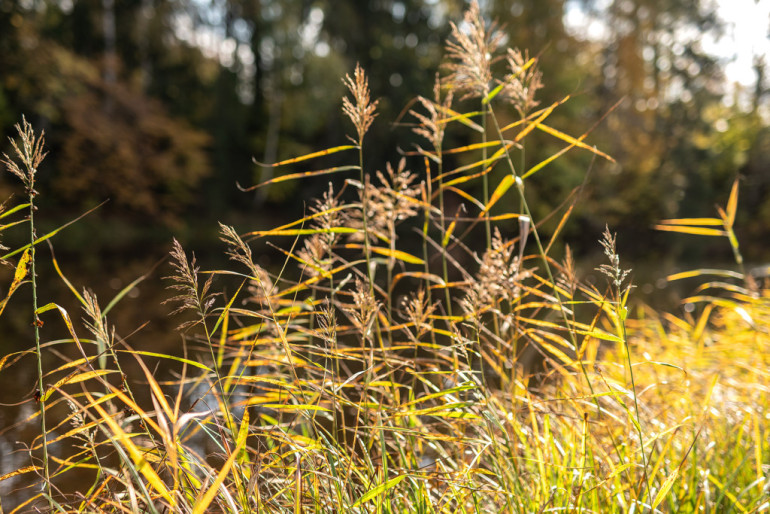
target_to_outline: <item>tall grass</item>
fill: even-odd
[[[80,293],[59,273],[85,310],[89,338],[78,336],[65,309],[55,306],[69,324],[67,337],[0,360],[0,373],[48,350],[49,372],[39,368],[41,422],[47,405],[68,408],[29,447],[44,457],[0,478],[14,484],[14,512],[35,509],[124,512],[758,512],[768,509],[768,331],[770,292],[741,270],[716,272],[722,279],[705,282],[687,302],[704,306],[683,316],[630,305],[632,288],[616,250],[616,237],[608,229],[601,244],[609,261],[599,267],[609,280],[603,289],[580,279],[569,248],[558,258],[552,249],[573,210],[570,205],[544,220],[534,219],[528,204],[527,179],[570,150],[606,154],[546,123],[567,98],[538,109],[535,96],[541,80],[535,59],[504,47],[497,28],[483,20],[475,2],[448,45],[449,73],[410,111],[415,132],[428,142],[371,172],[364,138],[377,113],[365,73],[360,67],[343,80],[351,93],[342,105],[356,132],[349,143],[270,165],[280,172],[269,182],[338,176],[303,218],[272,230],[242,232],[220,225],[222,243],[234,267],[202,271],[177,240],[173,242],[170,284],[180,320],[181,354],[165,356],[135,337],[130,345],[111,328],[107,315],[135,283],[123,290],[102,310],[94,294]],[[664,230],[728,238],[741,265],[733,229],[738,195],[737,182],[719,218],[661,221]],[[554,156],[528,167],[521,155],[527,136],[536,130],[552,135],[564,145]],[[254,258],[268,243],[285,257],[281,267],[265,270]],[[464,147],[443,147],[448,130],[472,141]],[[64,478],[76,473],[83,487],[65,491]],[[466,112],[454,100],[465,96],[482,109]],[[668,278],[687,281],[707,275],[698,270]],[[81,350],[77,359],[55,349],[73,345]],[[152,371],[159,362],[172,371],[163,378]],[[328,165],[324,161],[347,156],[348,164]],[[18,270],[11,293],[25,277]]]

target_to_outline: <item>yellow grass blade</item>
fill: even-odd
[[[349,234],[359,232],[359,230],[357,229],[346,227],[332,227],[330,228],[304,229],[285,229],[283,230],[277,229],[265,231],[256,231],[245,234],[245,236],[254,236],[258,237],[269,236],[295,236],[321,234],[335,233],[342,234]]]
[[[439,276],[433,274],[422,272],[402,272],[394,276],[391,286],[391,291],[399,281],[404,278],[408,277],[415,278],[419,280],[424,280],[432,282],[436,284],[444,284],[443,279]]]
[[[746,508],[742,505],[739,499],[733,494],[730,491],[721,481],[712,474],[708,474],[707,479],[715,485],[724,495],[727,498],[732,502],[733,506],[741,512],[747,512]]]
[[[734,278],[742,280],[744,278],[743,274],[728,270],[714,269],[697,269],[673,274],[666,277],[667,281],[672,281],[689,278],[710,275],[719,276],[729,278]]]
[[[101,406],[96,403],[94,399],[87,390],[85,394],[92,406],[98,413],[101,418],[108,426],[117,442],[119,442],[128,453],[132,460],[136,468],[147,480],[150,485],[169,503],[172,509],[176,507],[176,500],[170,493],[162,480],[146,459],[143,452],[139,450],[133,442],[131,436],[125,432],[111,416]]]
[[[115,350],[122,353],[127,353],[135,355],[140,355],[172,360],[181,363],[193,366],[211,373],[212,369],[205,365],[199,362],[171,355],[147,351],[131,350]]]
[[[461,419],[478,420],[483,418],[473,412],[448,410],[468,405],[464,403],[460,404],[442,406],[439,408],[432,408],[413,411],[409,414],[417,416],[428,415],[434,417],[453,419]]]
[[[726,214],[725,225],[728,227],[732,227],[734,223],[737,209],[738,199],[738,179],[736,179],[733,184],[726,208]]]
[[[727,232],[723,230],[685,226],[677,226],[655,225],[653,228],[657,230],[682,233],[695,235],[714,236],[726,236]]]
[[[588,331],[576,330],[576,333],[589,337],[619,343],[624,341],[619,337],[606,332],[596,329],[594,330]]]
[[[674,471],[667,476],[656,496],[653,502],[652,507],[653,512],[666,497],[679,475],[680,468],[678,466]]]
[[[317,218],[329,215],[350,208],[350,205],[341,205],[336,207],[313,213],[300,219],[275,228],[274,230],[284,230],[298,225],[303,226],[307,222]],[[247,232],[243,237],[248,237],[256,234],[253,232]]]
[[[450,224],[447,229],[442,239],[442,248],[446,248],[456,227],[457,220],[455,218]]]
[[[195,514],[200,514],[205,513],[213,500],[216,496],[219,489],[228,475],[235,460],[238,456],[245,443],[245,438],[241,440],[240,437],[233,451],[218,473],[216,478],[212,484],[202,497],[196,502],[192,512]]]
[[[672,219],[662,220],[658,223],[665,225],[682,225],[705,226],[723,226],[723,221],[719,219],[715,218],[681,218],[679,219]]]
[[[36,245],[52,237],[57,234],[62,230],[68,227],[96,210],[106,203],[106,201],[89,210],[72,220],[36,239],[33,243],[29,243],[0,257],[0,261],[4,261],[13,256],[24,251],[34,245]]]
[[[42,472],[42,468],[32,465],[17,469],[13,471],[0,476],[0,481],[3,481],[7,479],[27,473],[32,472]]]
[[[223,309],[214,326],[210,332],[211,335],[215,334],[219,327],[224,324],[226,328],[226,326],[230,310],[235,300],[238,296],[243,287],[247,282],[244,280]],[[227,329],[224,327],[222,334],[223,338]],[[221,342],[224,343],[224,338]]]
[[[571,146],[566,147],[535,165],[526,172],[520,176],[522,180],[527,178],[531,176],[558,158],[572,148]]]
[[[399,475],[371,489],[358,499],[351,507],[354,509],[363,504],[381,495],[385,492],[394,487],[399,483],[411,475]]]
[[[573,146],[575,146],[590,151],[596,155],[605,159],[611,162],[616,162],[612,157],[598,150],[597,149],[582,142],[589,133],[586,133],[576,138],[544,124],[541,123],[537,125],[538,129],[545,132],[566,142]]]
[[[113,370],[95,370],[82,373],[78,373],[76,372],[58,381],[47,389],[43,396],[41,401],[47,401],[53,392],[64,385],[69,384],[82,382],[97,377],[117,372]]]
[[[0,315],[1,315],[11,296],[19,286],[28,273],[29,266],[31,262],[31,254],[28,248],[24,252],[17,265],[13,280],[9,287],[8,292],[4,300],[0,304]]]
[[[528,123],[532,120],[539,118],[542,114],[548,110],[553,108],[553,104],[552,106],[546,107],[533,112],[529,114],[526,118],[515,121],[507,125],[501,129],[503,133],[522,124]],[[569,99],[569,95],[561,100],[558,104],[564,103]]]
[[[81,304],[85,305],[86,303],[81,295],[66,277],[63,273],[59,266],[58,262],[53,253],[53,248],[50,244],[49,247],[51,248],[52,260],[55,270],[59,276],[68,288],[79,301]]]
[[[486,95],[482,100],[482,104],[485,105],[489,104],[502,90],[508,83],[516,79],[519,75],[523,73],[528,69],[535,63],[537,59],[533,57],[528,60],[515,74],[508,76],[506,80],[502,82]]]
[[[443,187],[453,186],[467,182],[484,175],[491,171],[492,166],[487,166],[495,163],[503,157],[506,150],[513,144],[509,144],[494,153],[494,154],[486,159],[479,160],[473,163],[461,166],[434,179],[435,182],[440,182],[448,176],[458,174],[479,167],[486,167],[474,174],[461,176],[457,178],[447,181],[442,184]]]
[[[412,264],[424,264],[424,261],[420,258],[399,250],[380,247],[376,247],[370,246],[369,249],[374,253]],[[363,245],[353,243],[343,245],[343,248],[364,250]]]
[[[496,146],[499,146],[502,142],[498,140],[493,140],[495,141],[490,141],[472,144],[456,148],[448,149],[442,152],[445,155],[460,153]]]
[[[565,101],[570,97],[566,97],[565,99],[560,102],[556,102],[544,110],[534,121],[530,123],[520,132],[516,136],[514,140],[515,142],[519,142],[523,139],[531,132],[545,119],[551,114],[556,107]]]
[[[0,225],[0,233],[7,229],[17,225],[19,225],[23,223],[26,223],[28,221],[25,219],[21,220],[20,220],[6,224]]]
[[[483,210],[484,206],[481,202],[477,200],[474,196],[458,188],[452,187],[446,187],[445,189],[454,193],[460,196],[471,203],[475,205],[481,210]]]
[[[476,385],[472,384],[465,384],[427,395],[421,397],[406,403],[402,405],[403,408],[421,403],[430,400],[443,397],[447,395],[453,394],[468,390],[475,389]]]
[[[550,239],[549,243],[544,252],[547,256],[552,246],[557,240],[558,236],[568,220],[575,206],[574,200],[573,203],[569,206],[567,210],[560,220]]]
[[[477,178],[482,177],[487,174],[491,171],[493,166],[489,166],[475,173],[461,176],[451,180],[449,180],[441,184],[440,189],[444,189],[469,182]],[[434,199],[438,195],[440,191],[436,190],[433,195]]]
[[[359,261],[349,262],[322,274],[308,279],[289,288],[276,294],[275,297],[283,297],[304,289],[311,285],[316,283],[324,279],[332,276],[339,272],[357,265],[363,261]]]
[[[261,407],[280,411],[285,412],[317,411],[328,412],[332,411],[328,409],[317,405],[304,405],[282,404],[276,404],[262,404]]]
[[[26,209],[31,204],[27,203],[23,203],[15,206],[9,210],[0,212],[0,219],[2,219],[10,215],[23,209]]]
[[[540,336],[530,332],[530,337],[537,341],[540,346],[549,354],[559,359],[565,365],[569,366],[575,363],[575,359],[569,356],[560,348],[547,342],[543,336],[552,336],[548,339],[555,339],[552,334],[541,333]],[[572,347],[572,344],[568,341],[558,337],[558,343],[567,348]]]
[[[502,197],[514,183],[514,179],[513,175],[509,174],[503,178],[493,192],[487,204],[484,208],[480,216],[488,212],[497,201],[499,201]]]
[[[501,82],[485,96],[482,100],[482,104],[485,105],[489,104],[502,90],[505,86],[507,82]]]
[[[52,302],[43,306],[39,307],[35,313],[36,316],[50,310],[56,309],[59,311],[60,315],[68,329],[73,340],[76,344],[82,355],[87,359],[88,359],[79,339],[76,334],[71,320],[67,311],[64,308]]]
[[[360,168],[356,165],[346,165],[341,166],[309,171],[300,172],[289,174],[279,176],[261,183],[245,188],[238,185],[239,190],[246,192],[252,191],[272,184],[299,179],[332,174],[344,171],[357,170]]]
[[[168,418],[172,424],[176,424],[175,410],[171,409],[162,390],[150,371],[141,358],[135,358],[145,374],[146,380],[150,387],[154,398],[160,405]],[[163,420],[158,412],[158,418],[159,422]]]
[[[703,310],[698,321],[695,326],[691,336],[693,342],[697,344],[700,343],[703,334],[712,312],[714,308],[714,304],[707,304]]]
[[[441,112],[449,117],[443,120],[442,123],[448,123],[453,121],[457,121],[480,133],[484,131],[483,127],[470,120],[471,117],[478,116],[483,113],[479,111],[474,111],[462,114],[442,105],[434,103],[434,106]]]
[[[253,159],[254,163],[262,167],[276,167],[308,160],[352,149],[358,149],[358,145],[343,145],[335,147],[292,158],[272,164],[261,163]]]

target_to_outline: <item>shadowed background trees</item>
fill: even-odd
[[[121,252],[145,254],[148,245],[165,244],[172,231],[184,238],[214,239],[196,231],[202,218],[274,226],[279,210],[293,217],[306,208],[303,201],[324,188],[324,180],[278,184],[246,194],[238,189],[270,178],[272,171],[257,164],[343,143],[349,130],[338,115],[343,88],[340,78],[358,62],[367,70],[374,96],[380,99],[379,115],[370,134],[366,160],[372,170],[382,168],[416,143],[404,115],[416,93],[428,96],[445,52],[442,43],[452,21],[458,22],[466,3],[458,0],[281,0],[220,0],[204,1],[140,0],[0,1],[0,126],[3,144],[22,113],[48,132],[51,156],[39,178],[51,209],[73,215],[109,198],[99,212],[99,224],[109,237],[91,243]],[[616,158],[618,164],[592,163],[587,152],[556,161],[548,173],[540,173],[527,184],[539,219],[556,207],[574,187],[586,183],[569,238],[582,253],[590,250],[606,222],[622,233],[621,248],[635,259],[680,258],[715,249],[729,258],[730,248],[694,246],[652,232],[651,225],[660,218],[712,215],[713,203],[723,200],[735,175],[743,176],[739,220],[748,261],[767,261],[770,211],[766,72],[763,58],[756,58],[756,87],[736,90],[722,71],[724,62],[704,50],[703,37],[718,37],[724,26],[707,1],[488,0],[481,7],[503,27],[509,44],[538,56],[545,86],[537,97],[543,107],[572,94],[571,100],[551,118],[552,124],[573,135],[598,122],[586,141]],[[558,140],[541,133],[529,141],[519,164],[529,167],[561,149]],[[90,237],[93,223],[72,227],[72,245]],[[591,20],[599,22],[599,35],[580,29]],[[0,194],[12,191],[12,181],[2,178]]]

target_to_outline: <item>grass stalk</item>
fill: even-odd
[[[39,406],[41,421],[41,442],[43,453],[44,476],[49,503],[49,507],[53,510],[52,486],[49,465],[49,458],[47,444],[46,413],[45,387],[43,369],[43,358],[40,339],[40,330],[41,322],[38,316],[38,290],[36,276],[36,250],[35,246],[36,236],[34,213],[36,208],[34,204],[35,192],[33,188],[34,184],[34,169],[29,169],[30,183],[28,187],[29,217],[30,262],[30,278],[32,290],[33,322],[37,363]]]
[[[12,138],[10,141],[17,158],[21,162],[21,166],[13,159],[4,153],[0,160],[12,174],[16,175],[24,184],[28,200],[29,246],[29,270],[32,293],[33,314],[32,321],[35,339],[35,352],[37,364],[37,390],[35,397],[38,401],[41,420],[41,436],[43,455],[43,465],[45,485],[50,509],[54,509],[47,442],[46,411],[46,395],[43,370],[43,358],[40,337],[40,327],[42,323],[38,317],[38,289],[36,273],[36,250],[35,246],[37,241],[35,220],[34,215],[36,210],[35,198],[38,193],[35,189],[35,180],[38,169],[46,154],[43,150],[45,143],[44,131],[37,137],[30,123],[22,117],[22,124],[15,127],[21,141],[21,148]]]
[[[524,185],[522,180],[517,173],[511,157],[510,152],[506,150],[505,154],[507,163],[515,184],[524,214],[530,221],[531,231],[534,237],[539,255],[541,259],[549,281],[552,286],[553,295],[557,301],[564,326],[569,335],[572,348],[577,352],[579,349],[574,329],[570,323],[565,307],[557,286],[548,258],[541,241],[537,224],[533,218],[524,191]],[[595,392],[592,384],[584,365],[582,358],[578,358],[577,360],[584,378],[589,388],[598,412],[600,408],[598,402],[595,397]],[[488,104],[490,115],[495,127],[499,140],[503,141],[504,137],[500,126],[490,101]]]

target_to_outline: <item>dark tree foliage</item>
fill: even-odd
[[[344,89],[340,78],[360,63],[368,75],[379,116],[370,133],[364,164],[368,172],[383,168],[417,143],[405,115],[417,94],[429,95],[443,59],[450,21],[459,22],[468,2],[457,0],[215,0],[207,3],[170,0],[83,0],[72,2],[0,0],[0,133],[6,136],[22,112],[50,131],[49,144],[56,149],[41,184],[54,189],[62,207],[78,209],[102,199],[113,199],[104,212],[115,217],[149,216],[163,224],[205,216],[220,218],[254,211],[273,213],[277,204],[294,215],[307,207],[302,200],[325,188],[325,180],[278,184],[251,194],[240,193],[235,183],[247,186],[270,178],[275,171],[251,161],[269,162],[345,143],[353,128],[338,116]],[[737,172],[745,174],[747,213],[770,209],[764,170],[767,91],[763,62],[757,60],[757,83],[748,102],[723,103],[728,90],[719,59],[705,52],[699,41],[704,34],[719,35],[721,23],[707,1],[641,1],[489,0],[481,3],[488,21],[496,20],[510,45],[538,57],[544,85],[537,96],[541,108],[571,96],[548,120],[571,135],[599,123],[585,141],[616,157],[618,165],[593,164],[588,152],[573,151],[528,180],[536,215],[542,219],[574,188],[586,184],[570,239],[595,241],[607,221],[619,230],[631,230],[640,248],[674,254],[666,240],[649,229],[657,218],[711,214],[710,207],[724,195]],[[559,151],[564,143],[546,134],[532,134],[516,165],[524,170]],[[571,8],[602,21],[606,33],[599,39],[572,30],[565,19]],[[751,236],[767,235],[766,223],[749,218]],[[521,113],[500,109],[501,120],[516,121]]]

